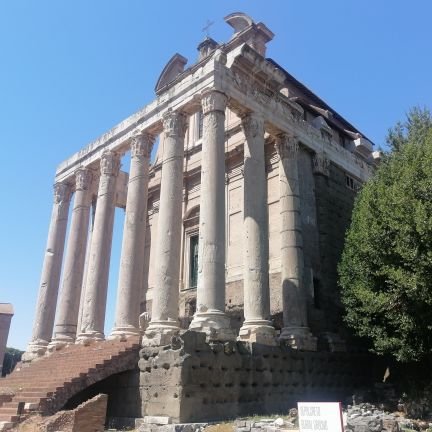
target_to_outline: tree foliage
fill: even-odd
[[[5,376],[13,371],[17,363],[21,361],[21,358],[24,352],[15,348],[7,347],[3,361],[2,374],[2,376]]]
[[[343,302],[346,308],[345,321],[357,334],[370,339],[374,352],[391,354],[401,361],[417,360],[432,352],[432,117],[428,110],[414,109],[408,114],[406,123],[399,123],[389,132],[388,141],[393,151],[388,155],[371,180],[367,182],[358,196],[354,208],[351,225],[346,236],[346,242],[338,270]]]

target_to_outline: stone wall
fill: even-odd
[[[350,222],[353,205],[356,193],[346,186],[346,173],[332,164],[330,164],[329,176],[315,175],[315,187],[317,215],[319,235],[319,256],[320,265],[319,270],[316,274],[314,303],[316,307],[310,307],[310,327],[313,332],[322,331],[338,332],[341,327],[342,307],[340,301],[340,295],[337,283],[337,267],[343,248],[346,229]]]
[[[244,415],[286,412],[300,400],[307,401],[343,400],[357,388],[366,386],[377,378],[372,357],[364,354],[302,352],[293,350],[285,346],[270,347],[254,344],[250,346],[239,342],[210,344],[205,343],[205,335],[201,333],[186,332],[169,346],[142,349],[140,353],[140,385],[142,404],[142,416],[170,416],[174,422],[195,422],[226,419]]]

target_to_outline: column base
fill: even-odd
[[[263,345],[276,346],[277,343],[275,334],[275,330],[270,321],[266,320],[246,320],[243,324],[239,331],[239,335],[237,338],[238,341],[261,344]]]
[[[104,333],[96,331],[88,331],[78,334],[78,335],[76,339],[76,343],[87,345],[93,342],[101,341],[105,340],[105,338]]]
[[[115,326],[108,338],[109,339],[118,339],[118,338],[122,339],[130,337],[137,336],[141,335],[141,330],[131,325],[128,325],[124,326]]]
[[[31,362],[44,356],[47,350],[49,342],[41,339],[30,342],[25,353],[23,355],[21,360],[25,363]]]
[[[317,351],[317,337],[313,336],[308,327],[284,327],[281,332],[280,339],[281,341],[285,341],[291,348],[304,351]]]
[[[180,329],[176,321],[150,321],[146,331],[144,333],[142,340],[142,346],[163,346],[170,345],[172,340],[173,336],[177,336],[180,332]]]
[[[218,310],[209,310],[205,312],[196,312],[190,325],[189,330],[205,333],[207,335],[206,339],[208,342],[213,341],[235,341],[236,337],[235,332],[230,327],[230,320],[226,314]]]
[[[57,334],[52,340],[49,344],[48,346],[48,350],[49,352],[53,352],[61,349],[68,345],[76,343],[75,342],[75,337],[71,335],[61,334]]]

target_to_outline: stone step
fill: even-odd
[[[105,341],[86,347],[82,345],[72,345],[27,365],[21,366],[7,378],[0,381],[0,389],[16,391],[16,396],[8,398],[0,408],[0,421],[7,421],[18,422],[20,417],[17,413],[20,403],[31,404],[37,409],[44,410],[44,402],[48,399],[55,401],[57,396],[61,399],[62,395],[67,395],[73,385],[85,386],[87,376],[92,383],[95,376],[99,376],[101,371],[108,371],[115,370],[115,362],[123,356],[138,350],[139,346],[138,340],[123,342],[115,341]]]

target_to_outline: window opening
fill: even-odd
[[[198,268],[198,234],[190,237],[189,264],[189,288],[197,288]]]

